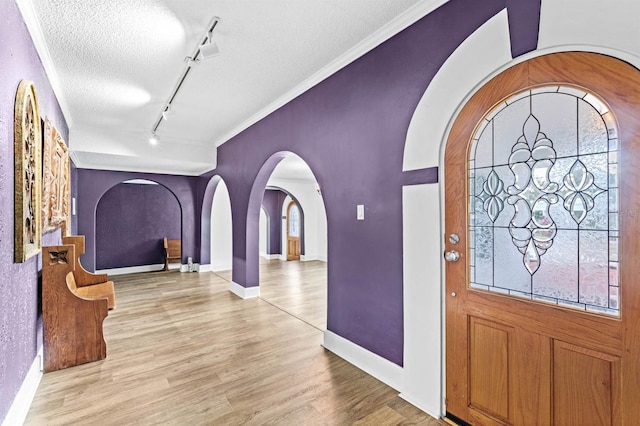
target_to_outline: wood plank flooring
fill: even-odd
[[[445,423],[433,419],[397,396],[397,392],[321,347],[322,333],[316,328],[261,299],[242,300],[227,290],[228,281],[213,273],[155,272],[114,277],[118,304],[103,323],[108,354],[105,360],[66,369],[44,375],[25,423],[29,425],[241,425],[351,425],[396,425],[400,424],[441,425]],[[269,268],[273,266],[276,276],[283,272],[277,268],[292,266],[262,265],[264,280],[279,280],[269,276]]]
[[[260,268],[260,297],[269,303],[295,316],[322,331],[326,330],[327,314],[327,262],[315,261],[292,261],[270,260],[261,259]]]

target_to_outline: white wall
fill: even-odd
[[[304,180],[282,179],[270,179],[267,185],[284,189],[296,197],[304,213],[304,231],[305,251],[304,260],[327,260],[327,223],[324,203],[320,194],[316,191],[315,182]],[[283,216],[286,215],[286,207],[290,201],[289,196],[284,202]],[[283,220],[282,225],[283,233],[286,237],[286,221]],[[286,257],[286,244],[282,244],[283,253]]]
[[[232,267],[232,220],[230,200],[228,190],[226,184],[221,180],[218,184],[215,191],[212,203],[211,218],[211,271],[219,271],[230,270]]]
[[[259,227],[259,255],[266,258],[267,252],[267,237],[269,234],[268,227],[269,225],[267,216],[264,209],[261,206],[260,210]]]

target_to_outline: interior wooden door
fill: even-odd
[[[452,127],[445,154],[446,364],[446,408],[448,415],[473,425],[636,425],[640,416],[640,266],[640,177],[640,72],[629,64],[603,55],[579,52],[544,55],[510,68],[487,83],[467,102]]]
[[[287,212],[287,260],[300,260],[300,214],[299,209],[294,200],[288,205]]]

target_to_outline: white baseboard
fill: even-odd
[[[216,272],[227,271],[232,269],[232,263],[217,263],[215,264],[211,264],[211,272]]]
[[[317,260],[325,262],[329,261],[328,260],[328,259],[326,255],[322,256],[318,256]]]
[[[403,380],[403,368],[391,362],[328,330],[325,330],[324,336],[323,346],[330,351],[386,384],[395,389],[401,391]]]
[[[164,269],[164,264],[155,264],[151,265],[146,265],[130,267],[116,268],[110,269],[96,270],[96,273],[105,273],[109,275],[119,275],[136,273],[160,271]],[[181,265],[177,264],[169,264],[169,270],[180,269]]]
[[[435,411],[426,407],[415,399],[403,392],[404,393],[400,393],[399,397],[403,399],[418,408],[426,413],[435,419],[439,419],[441,418],[441,414],[437,410]]]
[[[235,294],[241,298],[244,299],[256,298],[260,296],[260,290],[259,286],[249,287],[244,287],[232,281],[230,281],[228,288],[231,292]]]
[[[261,256],[268,260],[273,260],[282,258],[280,254],[265,254]]]
[[[36,356],[7,414],[1,426],[23,425],[34,398],[43,374],[43,348],[41,347]]]
[[[199,267],[199,272],[212,272],[212,265],[210,264],[200,264]]]

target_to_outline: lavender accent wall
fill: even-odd
[[[258,286],[258,224],[260,203],[267,180],[277,163],[289,151],[303,158],[313,171],[322,189],[328,219],[328,329],[341,336],[399,365],[403,362],[402,256],[402,184],[434,179],[427,170],[421,175],[402,175],[402,157],[405,138],[413,112],[431,80],[447,58],[468,36],[501,10],[508,8],[512,45],[516,55],[536,47],[540,0],[485,0],[452,0],[221,146],[218,152],[218,165],[214,173],[223,177],[229,188],[233,213],[234,256],[233,281],[245,287]],[[365,204],[365,221],[356,221],[356,204]],[[437,140],[424,142],[438,145]]]
[[[284,200],[287,196],[283,191],[267,189],[264,193],[262,204],[269,217],[269,232],[268,236],[269,240],[267,254],[282,254],[281,246],[282,216],[283,216],[282,207]]]
[[[145,179],[159,183],[167,189],[174,195],[178,202],[182,213],[181,233],[183,264],[190,255],[197,262],[199,258],[199,247],[196,247],[196,236],[200,237],[200,209],[196,210],[196,196],[198,192],[199,178],[186,176],[110,171],[86,169],[78,169],[78,233],[85,235],[85,254],[81,259],[86,269],[94,271],[96,267],[96,214],[99,201],[108,190],[124,181],[134,179]],[[151,219],[157,216],[159,212],[135,198],[130,198],[126,202],[134,206],[141,216],[145,216]]]
[[[163,238],[181,239],[181,210],[177,199],[171,192],[161,185],[137,184],[126,184],[122,183],[108,190],[99,201],[96,214],[96,269],[105,269],[160,264],[164,263]]]
[[[295,195],[284,189],[275,189],[279,187],[270,187],[265,190],[265,194],[263,197],[263,206],[264,204],[264,198],[267,197],[269,191],[273,191],[277,194],[277,198],[269,200],[269,208],[268,212],[271,218],[277,218],[278,222],[276,230],[277,234],[270,230],[270,238],[274,238],[278,240],[278,252],[271,251],[269,254],[284,254],[285,249],[283,248],[281,243],[282,237],[282,219],[287,216],[286,205],[283,209],[283,204],[287,196],[288,196],[298,205],[300,222],[299,224],[300,232],[300,254],[305,256],[305,220],[304,211],[299,201]],[[273,220],[271,222],[273,225]]]
[[[13,263],[14,241],[14,139],[13,124],[15,95],[19,82],[23,79],[34,80],[42,119],[46,114],[51,118],[64,138],[68,141],[68,130],[67,125],[16,3],[12,0],[5,0],[0,3],[0,231],[0,422],[4,419],[42,343],[41,321],[38,315],[38,301],[40,294],[38,283],[39,259],[35,257],[21,264]],[[59,232],[53,232],[43,236],[43,244],[59,242]]]

